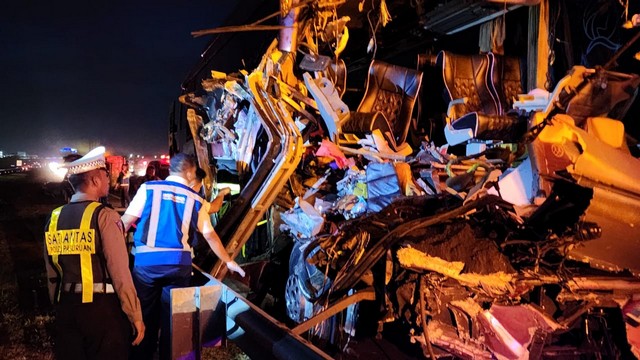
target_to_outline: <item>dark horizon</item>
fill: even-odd
[[[198,61],[210,38],[206,37],[193,39],[191,31],[220,26],[236,3],[226,0],[223,9],[220,1],[199,0],[184,2],[175,0],[126,2],[121,0],[88,2],[72,0],[59,3],[37,1],[9,2],[0,14],[0,82],[3,86],[0,95],[0,151],[7,153],[25,152],[40,155],[56,154],[61,147],[75,147],[81,153],[103,144],[113,154],[162,154],[168,152],[169,115],[173,103],[180,94],[180,83]]]

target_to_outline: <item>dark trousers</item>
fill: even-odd
[[[189,286],[191,274],[191,266],[167,265],[158,265],[156,266],[135,266],[132,272],[134,284],[141,304],[145,326],[145,336],[141,344],[133,348],[131,359],[140,360],[152,359],[158,345],[158,335],[160,331],[160,359],[171,359],[170,348],[170,289]]]
[[[129,191],[129,187],[128,185],[126,186],[120,186],[121,207],[125,208],[129,205],[131,200],[130,197]]]
[[[62,360],[89,359],[103,359],[107,360],[128,359],[132,339],[132,329],[126,316],[123,312],[118,298],[115,294],[93,294],[93,303],[82,303],[82,294],[70,293],[62,293],[60,301],[55,307],[56,313],[55,328],[56,332],[54,350],[57,359]]]

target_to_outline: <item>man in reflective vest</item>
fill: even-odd
[[[118,213],[97,201],[108,194],[109,179],[104,160],[104,146],[93,150],[83,157],[65,165],[70,175],[68,179],[75,192],[69,203],[53,211],[45,229],[45,262],[50,285],[55,285],[55,289],[50,288],[50,294],[56,310],[56,326],[55,352],[58,359],[128,359],[130,350],[130,344],[137,345],[143,340],[144,332],[141,308],[129,269],[123,226]]]
[[[170,174],[165,180],[145,182],[141,185],[122,218],[126,231],[133,223],[137,223],[134,235],[135,257],[133,272],[134,281],[142,306],[143,318],[147,327],[145,338],[140,346],[134,350],[134,359],[152,359],[156,349],[159,327],[161,332],[160,343],[160,359],[170,357],[169,318],[169,296],[171,288],[188,286],[191,275],[192,242],[196,232],[201,233],[215,254],[226,263],[228,269],[244,276],[244,271],[231,259],[214,230],[208,212],[208,205],[197,192],[190,187],[196,179],[196,162],[194,157],[180,153],[173,156],[170,161]]]

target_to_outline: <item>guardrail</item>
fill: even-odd
[[[205,286],[171,289],[171,359],[201,359],[202,347],[212,347],[216,344],[225,343],[227,339],[239,346],[251,359],[332,359],[328,355],[298,335],[218,280],[211,278]]]

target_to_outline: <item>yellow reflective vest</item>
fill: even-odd
[[[52,213],[45,231],[45,247],[50,263],[58,274],[55,299],[57,302],[62,288],[66,283],[73,287],[77,284],[82,284],[82,303],[88,303],[93,301],[93,293],[94,283],[111,283],[106,267],[98,224],[98,213],[103,207],[102,203],[91,201],[70,203],[55,209]]]

